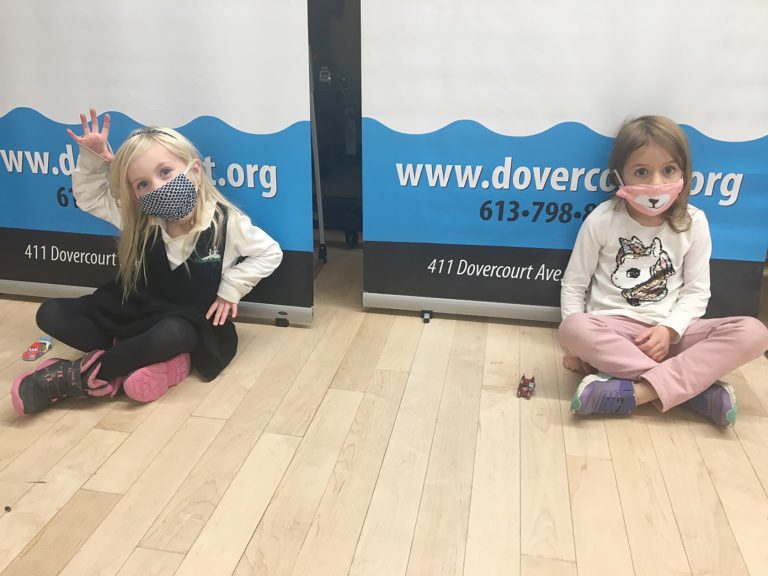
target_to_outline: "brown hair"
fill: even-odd
[[[691,225],[691,218],[688,212],[688,201],[690,193],[692,174],[690,151],[686,135],[680,127],[673,121],[665,117],[648,115],[640,117],[625,123],[618,132],[609,159],[609,168],[614,184],[619,185],[615,178],[613,171],[623,174],[623,169],[629,156],[638,149],[651,143],[657,144],[669,152],[682,170],[684,183],[682,191],[671,207],[662,214],[675,231],[681,232],[689,229]]]

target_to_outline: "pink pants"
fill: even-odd
[[[588,313],[577,313],[565,318],[559,329],[561,346],[569,353],[578,357],[600,371],[616,377],[634,380],[645,379],[652,385],[659,397],[658,408],[665,411],[699,394],[721,377],[762,354],[768,347],[768,330],[763,323],[753,317],[734,317],[697,320],[691,323],[679,343],[670,345],[669,357],[659,363],[644,354],[634,343],[635,337],[649,326],[645,323],[619,316],[601,316]]]

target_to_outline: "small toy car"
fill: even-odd
[[[522,375],[519,383],[517,393],[517,397],[523,397],[529,400],[534,393],[536,387],[535,380],[535,375],[529,379],[524,375]]]
[[[47,336],[43,336],[37,341],[30,345],[22,354],[22,359],[26,361],[34,361],[43,355],[51,349],[53,345],[53,342],[51,338]]]

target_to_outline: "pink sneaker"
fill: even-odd
[[[183,353],[166,361],[153,364],[137,369],[127,376],[123,382],[123,388],[127,396],[137,401],[145,403],[156,400],[164,395],[168,389],[178,384],[186,378],[190,371],[190,353]]]

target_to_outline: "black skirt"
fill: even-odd
[[[222,256],[225,250],[227,223],[227,213],[224,207],[224,217],[219,221],[220,239],[216,244],[213,226],[200,233],[194,251],[184,263],[172,269],[168,260],[166,248],[159,229],[155,229],[153,237],[144,254],[146,277],[142,277],[139,287],[124,300],[122,286],[119,282],[111,282],[97,289],[90,297],[92,318],[107,334],[122,339],[144,333],[160,321],[170,317],[182,318],[193,325],[198,335],[197,347],[191,352],[192,365],[206,381],[215,378],[229,363],[236,353],[238,340],[233,322],[229,318],[223,325],[215,326],[204,316],[216,298],[222,275]]]
[[[105,333],[122,340],[144,333],[165,318],[175,317],[184,319],[194,326],[198,336],[197,345],[191,353],[192,365],[204,380],[210,380],[216,377],[232,360],[237,350],[238,338],[233,322],[229,319],[221,326],[213,326],[211,320],[204,318],[208,308],[202,309],[193,305],[175,304],[143,292],[134,292],[123,302],[121,285],[114,281],[99,288],[91,295],[85,298],[90,300],[92,318]]]

